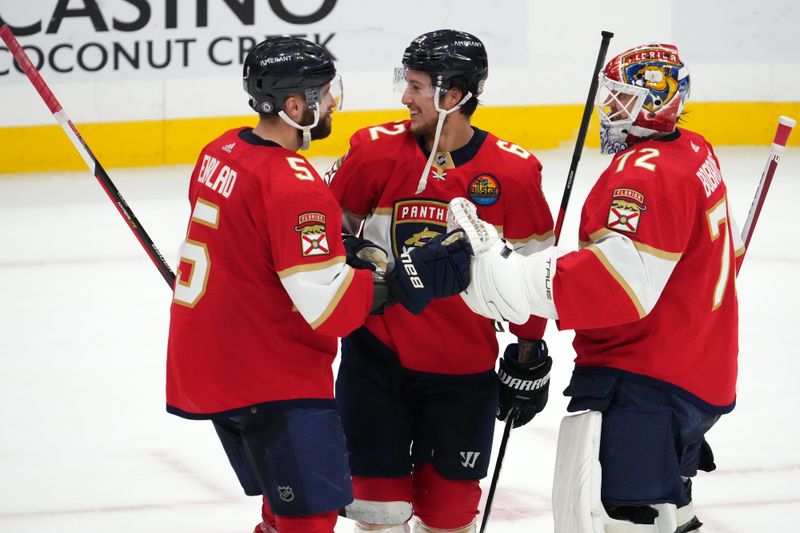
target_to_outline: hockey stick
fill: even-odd
[[[175,275],[166,261],[146,232],[80,134],[64,111],[62,107],[20,44],[7,25],[3,25],[0,29],[0,37],[6,44],[16,62],[30,81],[100,184],[145,250],[171,289],[175,282]]]
[[[597,73],[603,68],[610,41],[614,36],[613,32],[601,31],[601,42],[592,76],[591,82],[580,125],[578,136],[568,174],[556,224],[554,229],[555,245],[559,242],[564,217],[569,201],[576,171],[582,152],[591,116],[598,85]],[[511,409],[504,422],[505,426],[494,469],[481,524],[480,533],[484,533],[487,525],[502,464],[514,421],[517,415],[517,409]]]
[[[756,192],[742,232],[742,239],[745,245],[743,257],[749,248],[749,244],[778,164],[782,155],[785,150],[786,144],[793,128],[796,124],[795,120],[786,116],[781,116],[778,121],[778,125],[765,167],[762,173],[761,179]]]
[[[575,175],[581,156],[591,116],[598,85],[597,73],[603,68],[608,47],[611,39],[615,35],[611,32],[603,31],[601,33],[602,39],[595,66],[586,103],[584,109],[579,131],[568,174],[554,231],[555,239],[554,245],[558,244],[561,232],[565,214],[569,201],[573,185]]]

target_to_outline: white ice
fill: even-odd
[[[89,172],[0,176],[0,526],[1,533],[78,533],[108,531],[119,533],[249,533],[259,518],[259,500],[243,496],[209,422],[185,421],[164,411],[165,350],[171,292]],[[799,359],[800,252],[791,240],[798,223],[793,214],[800,191],[800,149],[790,149],[783,158],[737,284],[740,301],[740,371],[737,408],[707,435],[716,455],[718,471],[695,478],[695,507],[707,533],[800,531],[800,452],[797,414]],[[562,394],[572,366],[571,334],[549,326],[546,337],[555,360],[549,406],[527,426],[512,432],[488,530],[511,533],[552,530],[550,497],[557,428],[567,404]],[[173,266],[189,213],[185,196],[190,166],[113,170],[110,175],[150,235]],[[766,158],[767,147],[718,149],[736,218],[742,226]],[[585,193],[608,159],[587,150],[580,164],[564,230],[563,250],[575,248],[578,215]],[[572,150],[539,151],[544,166],[545,190],[554,212],[558,207]],[[342,518],[335,531],[352,531],[352,525]],[[503,427],[498,423],[495,449]],[[322,170],[329,161],[314,161]]]

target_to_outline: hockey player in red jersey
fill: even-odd
[[[674,45],[650,44],[629,50],[612,59],[600,74],[597,107],[600,119],[602,150],[615,155],[588,195],[582,210],[579,236],[581,249],[557,258],[553,249],[526,258],[507,252],[497,238],[476,236],[478,230],[491,233],[490,225],[476,221],[466,200],[454,200],[450,214],[467,230],[477,254],[472,266],[472,283],[463,296],[472,308],[486,316],[523,322],[531,313],[558,320],[559,329],[575,329],[576,366],[565,394],[571,397],[569,411],[589,410],[584,414],[566,417],[561,427],[554,490],[554,514],[557,532],[687,532],[701,527],[691,507],[691,478],[699,469],[710,471],[716,467],[704,435],[721,416],[734,408],[738,346],[738,322],[735,280],[743,245],[731,217],[720,167],[711,145],[699,134],[676,126],[689,91],[689,74]],[[599,495],[591,487],[598,477],[602,480]]]
[[[352,502],[352,489],[344,439],[333,396],[332,362],[337,350],[337,338],[359,327],[375,303],[371,271],[351,268],[359,259],[347,256],[341,237],[342,210],[312,165],[296,151],[328,135],[341,86],[331,56],[318,45],[293,37],[274,37],[252,48],[244,62],[244,86],[260,119],[256,128],[238,128],[227,132],[206,146],[198,158],[189,187],[191,217],[183,245],[171,309],[167,369],[167,411],[189,419],[211,419],[245,494],[263,496],[262,518],[255,533],[332,533],[339,509]],[[468,245],[461,239],[447,245],[437,241],[406,257],[414,276],[409,278],[407,269],[392,274],[389,292],[406,304],[423,306],[414,283],[425,284],[424,298],[456,294],[468,280]],[[458,265],[464,265],[465,277],[459,282]]]
[[[406,532],[412,512],[418,517],[417,532],[474,531],[480,491],[479,482],[487,473],[500,392],[499,418],[506,419],[511,408],[520,409],[515,425],[525,424],[546,404],[550,361],[542,337],[547,321],[534,317],[527,324],[511,327],[520,340],[506,349],[501,365],[504,373],[526,379],[539,379],[540,389],[514,391],[511,378],[501,385],[494,371],[499,349],[491,321],[472,313],[459,297],[433,301],[423,310],[394,307],[368,318],[365,325],[342,340],[342,359],[335,392],[345,431],[353,476],[355,501],[347,510],[347,516],[358,520],[357,531]],[[553,244],[552,219],[541,189],[541,164],[529,151],[470,125],[489,68],[483,43],[472,34],[451,30],[438,30],[419,36],[405,50],[402,69],[397,70],[395,79],[404,85],[402,102],[410,111],[410,119],[362,129],[352,136],[349,151],[328,173],[331,189],[344,210],[344,228],[364,238],[389,250],[399,264],[405,254],[446,232],[447,203],[454,197],[468,195],[485,218],[522,254],[533,253]]]

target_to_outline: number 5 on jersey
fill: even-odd
[[[205,293],[211,266],[211,260],[206,243],[190,239],[187,237],[180,247],[179,267],[177,271],[173,302],[192,308],[196,305]],[[217,230],[219,223],[219,206],[198,197],[192,215],[190,224],[197,223]],[[184,269],[188,266],[188,272]]]

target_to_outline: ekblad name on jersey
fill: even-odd
[[[428,157],[409,128],[409,120],[362,129],[352,136],[349,151],[328,173],[329,187],[345,211],[345,230],[356,231],[364,219],[363,236],[390,251],[394,257],[446,231],[447,204],[454,197],[465,196],[475,203],[480,216],[495,226],[521,253],[528,254],[542,249],[553,243],[553,220],[541,190],[541,163],[531,154],[522,148],[476,128],[467,145],[452,152],[438,152],[424,192],[416,196],[417,186]],[[416,317],[400,306],[392,306],[381,316],[370,316],[365,325],[379,340],[399,355],[402,366],[415,371],[449,374],[471,374],[493,369],[498,350],[495,334],[490,321],[471,312],[459,296],[434,300]],[[523,338],[541,339],[547,321],[534,316],[526,325],[512,325],[512,332]]]
[[[359,327],[372,304],[372,279],[369,271],[354,270],[345,264],[345,253],[341,240],[341,209],[307,159],[274,143],[260,139],[248,128],[230,130],[204,148],[192,174],[189,197],[192,213],[178,271],[174,301],[172,305],[168,354],[167,393],[168,411],[184,416],[200,418],[270,402],[315,399],[331,400],[333,388],[331,365],[337,349],[337,338]]]

